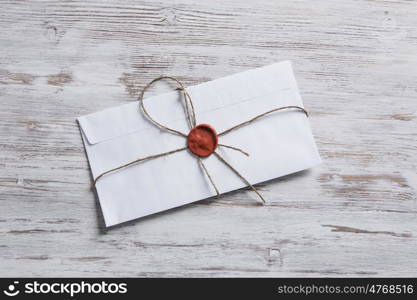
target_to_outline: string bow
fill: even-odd
[[[240,148],[224,144],[218,143],[218,137],[222,136],[251,123],[263,117],[275,112],[288,109],[295,109],[304,113],[308,118],[308,113],[304,108],[297,106],[285,106],[276,108],[255,116],[247,121],[238,124],[228,129],[218,133],[209,124],[197,124],[194,106],[191,98],[184,85],[176,78],[169,76],[161,76],[154,79],[144,87],[139,97],[139,108],[147,119],[154,125],[162,130],[182,137],[186,139],[186,146],[169,151],[156,154],[140,158],[102,173],[95,178],[94,182],[94,186],[96,186],[97,181],[105,175],[130,166],[139,163],[187,150],[196,157],[198,163],[216,192],[218,196],[220,193],[213,179],[204,163],[203,158],[213,154],[226,166],[231,170],[249,187],[256,193],[264,205],[265,200],[256,188],[234,167],[228,162],[216,151],[217,147],[222,147],[234,150],[248,156],[250,155]],[[183,94],[185,114],[190,131],[188,134],[166,126],[153,119],[144,106],[144,94],[153,84],[160,80],[169,80],[173,81],[178,85],[177,89]]]

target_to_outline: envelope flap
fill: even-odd
[[[196,114],[200,114],[238,103],[254,100],[258,97],[286,90],[296,90],[296,84],[290,61],[285,61],[276,64],[243,72],[193,86],[187,88],[194,103]],[[144,117],[139,107],[138,101],[130,103],[77,118],[82,130],[89,144],[94,144],[149,128],[152,124]],[[145,104],[150,114],[162,124],[186,133],[188,130],[181,95],[176,91],[147,98]],[[291,105],[302,105],[302,101],[295,99],[296,103],[292,102]]]

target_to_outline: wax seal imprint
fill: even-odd
[[[218,137],[216,132],[214,128],[207,124],[200,124],[193,128],[189,133],[187,137],[187,145],[190,151],[196,155],[202,157],[206,157],[212,154],[215,150],[217,146],[218,142]]]

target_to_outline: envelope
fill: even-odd
[[[96,189],[106,226],[110,226],[215,196],[216,192],[198,162],[197,156],[186,150],[132,165],[101,177],[96,184]],[[262,182],[312,167],[320,163],[320,157],[306,115],[298,110],[286,110],[273,113],[227,134],[219,136],[219,143],[240,148],[251,155],[247,157],[240,152],[218,146],[217,152],[252,184]],[[303,107],[290,62],[285,61],[188,87],[187,91],[193,100],[197,124],[209,124],[220,132],[274,108],[291,105]],[[163,131],[149,122],[139,108],[139,103],[137,101],[77,118],[93,178],[97,178],[102,173],[140,158],[184,147],[186,143],[184,137]],[[174,91],[144,99],[144,103],[150,115],[160,123],[183,132],[189,131],[182,103],[181,93]],[[220,193],[225,193],[245,187],[245,183],[214,155],[202,159]]]

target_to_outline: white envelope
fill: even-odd
[[[214,196],[216,192],[198,163],[197,157],[186,150],[177,153],[136,164],[101,177],[97,182],[96,188],[106,226],[110,226]],[[273,113],[225,135],[219,137],[219,143],[241,148],[251,155],[248,157],[237,151],[221,147],[216,150],[251,183],[255,184],[309,168],[320,163],[320,159],[306,115],[298,110],[287,110]],[[290,62],[283,62],[229,76],[186,88],[194,102],[197,124],[208,123],[220,132],[269,110],[283,106],[294,105],[303,107]],[[94,179],[104,172],[142,157],[169,151],[186,146],[186,141],[184,137],[163,131],[151,124],[142,114],[137,101],[77,118]],[[145,99],[144,103],[152,118],[167,126],[185,132],[189,132],[180,93],[175,91]],[[216,157],[212,155],[203,160],[220,193],[226,193],[246,186],[244,182]],[[255,193],[253,201],[258,201]]]

